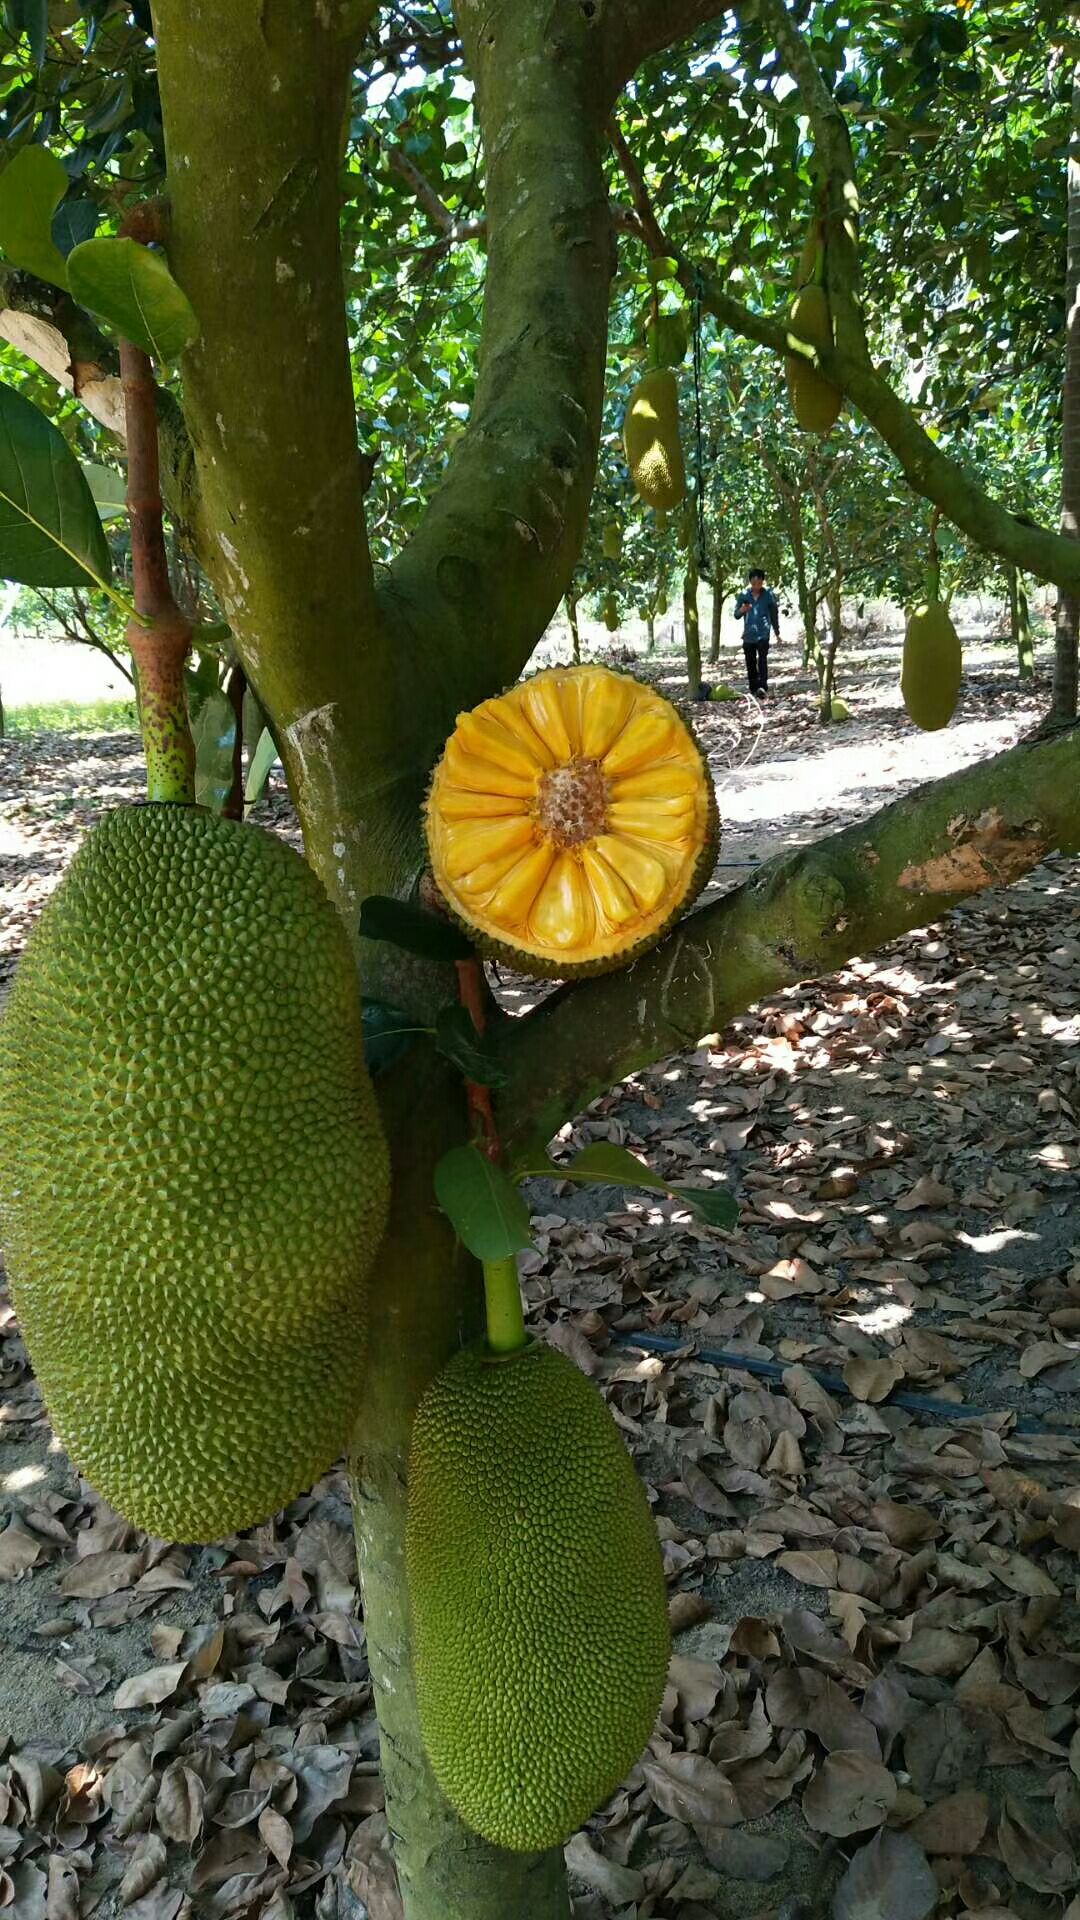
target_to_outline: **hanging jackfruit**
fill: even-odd
[[[461,716],[433,777],[426,808],[428,849],[434,878],[450,910],[482,950],[527,973],[557,977],[604,971],[626,965],[659,938],[700,892],[713,870],[718,832],[714,791],[706,763],[690,731],[673,706],[653,689],[603,666],[549,668]]]
[[[208,1541],[265,1519],[324,1472],[346,1446],[365,1352],[366,1275],[382,1233],[388,1197],[387,1152],[366,1067],[355,968],[343,927],[312,871],[286,844],[261,830],[181,805],[144,805],[110,813],[82,845],[30,938],[0,1030],[0,1214],[17,1313],[56,1433],[91,1483],[131,1522],[165,1538]]]
[[[650,363],[653,368],[678,367],[685,360],[689,339],[686,315],[681,311],[652,314],[646,322],[645,334]]]
[[[805,431],[826,435],[836,423],[843,406],[843,394],[830,382],[801,354],[791,353],[786,357],[785,366],[789,394],[798,425]],[[797,323],[800,335],[805,335],[816,347],[832,345],[832,328],[827,296],[823,286],[812,284],[801,289],[792,305],[791,320]]]
[[[619,523],[613,520],[605,523],[602,532],[602,550],[605,557],[616,561],[620,558],[622,549],[622,529]]]
[[[954,713],[958,701],[962,671],[962,653],[959,637],[944,604],[935,600],[921,607],[910,617],[905,634],[901,673],[901,694],[908,715],[922,731],[936,731],[946,726]]]
[[[438,1782],[466,1824],[495,1844],[525,1852],[560,1845],[608,1798],[637,1760],[650,1735],[662,1697],[670,1651],[664,1580],[656,1532],[646,1498],[615,1422],[596,1389],[564,1354],[534,1344],[504,1358],[469,1349],[453,1360],[424,1395],[415,1421],[409,1462],[406,1565],[421,1731]]]
[[[646,374],[631,393],[624,419],[623,430],[624,451],[635,490],[644,503],[663,513],[673,510],[686,496],[686,476],[680,435],[677,384],[673,373],[665,367]]]
[[[613,633],[618,630],[619,622],[618,606],[614,594],[609,592],[605,597],[603,605],[603,621],[608,631]]]

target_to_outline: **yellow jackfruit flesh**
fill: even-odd
[[[797,422],[802,430],[826,435],[836,423],[843,406],[843,394],[802,355],[793,353],[787,356],[785,364],[788,389]],[[827,296],[824,287],[809,284],[798,293],[791,310],[791,321],[797,324],[799,337],[805,337],[815,346],[827,347],[832,344],[832,328]]]
[[[612,1794],[648,1741],[662,1697],[670,1651],[664,1581],[656,1532],[646,1498],[617,1427],[596,1389],[562,1353],[533,1345],[505,1358],[470,1349],[453,1360],[424,1395],[415,1422],[409,1464],[406,1564],[419,1715],[425,1746],[440,1787],[466,1824],[497,1845],[524,1852],[560,1845]]]
[[[617,521],[609,521],[604,526],[602,532],[602,550],[605,557],[614,560],[620,559],[622,547],[622,529]]]
[[[623,437],[625,455],[635,489],[644,503],[661,512],[671,511],[681,503],[686,494],[686,477],[679,425],[678,394],[675,376],[669,369],[658,369],[645,375],[632,392],[624,418]]]
[[[564,978],[623,966],[655,942],[696,897],[714,869],[718,830],[713,783],[694,737],[670,701],[627,675],[592,665],[546,669],[460,718],[433,777],[425,813],[431,871],[450,911],[482,950],[527,973]]]
[[[958,701],[962,671],[962,654],[960,640],[945,606],[940,601],[932,601],[918,609],[909,619],[904,640],[901,674],[901,694],[908,715],[922,731],[936,731],[946,726],[954,713]]]
[[[383,1229],[388,1193],[387,1155],[362,1049],[361,1007],[347,937],[316,877],[291,848],[260,830],[182,806],[147,805],[112,812],[84,842],[31,936],[0,1030],[0,1216],[17,1313],[56,1433],[92,1484],[128,1520],[164,1538],[207,1541],[264,1519],[311,1484],[344,1449],[355,1410],[365,1346],[366,1273]]]

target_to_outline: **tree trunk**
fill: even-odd
[[[395,1073],[383,1110],[393,1158],[392,1216],[372,1287],[371,1356],[353,1448],[354,1507],[368,1652],[381,1734],[381,1770],[406,1920],[569,1920],[570,1908],[562,1853],[516,1854],[493,1847],[462,1826],[434,1780],[421,1742],[410,1654],[404,1560],[408,1445],[415,1407],[428,1383],[463,1342],[482,1327],[482,1289],[478,1270],[456,1241],[447,1221],[433,1204],[433,1169],[440,1155],[463,1138],[466,1115],[460,1082],[431,1055],[417,1055],[421,1065]]]
[[[837,654],[842,638],[842,612],[841,583],[835,580],[828,589],[827,600],[829,616],[829,636],[827,648],[822,655],[822,669],[820,679],[820,696],[819,717],[823,724],[831,724],[835,679],[835,666]]]
[[[1021,681],[1031,681],[1034,677],[1033,636],[1027,594],[1022,585],[1018,569],[1010,564],[1006,567],[1010,612],[1010,629],[1017,656],[1019,677]]]
[[[572,657],[575,664],[579,664],[581,658],[579,625],[577,615],[578,600],[567,595],[565,602],[570,629],[572,644]]]
[[[1071,140],[1068,167],[1068,232],[1066,305],[1067,325],[1062,428],[1062,534],[1073,539],[1080,538],[1080,61],[1074,69]],[[1078,635],[1080,631],[1080,594],[1059,593],[1056,625],[1052,712],[1055,718],[1066,721],[1076,717],[1078,701]]]
[[[717,666],[720,660],[722,637],[722,612],[725,594],[725,586],[714,566],[713,596],[710,635],[709,653],[708,657],[710,666]]]
[[[655,614],[650,610],[646,616],[647,644],[647,656],[653,655],[655,647]]]
[[[698,573],[692,545],[684,579],[683,606],[687,671],[690,699],[697,699],[702,683],[702,669],[698,604]]]

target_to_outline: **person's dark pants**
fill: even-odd
[[[767,691],[768,679],[768,660],[769,642],[767,641],[745,642],[743,648],[750,692],[755,695]]]

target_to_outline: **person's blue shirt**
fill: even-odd
[[[772,634],[779,636],[779,615],[777,602],[772,591],[763,585],[757,597],[748,586],[739,596],[734,611],[735,617],[743,619],[743,645],[768,645]]]

